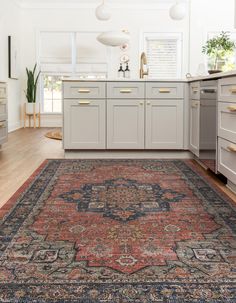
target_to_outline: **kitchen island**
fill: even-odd
[[[236,71],[221,73],[202,77],[174,80],[145,80],[141,79],[133,80],[83,80],[72,78],[63,80],[63,144],[66,158],[162,158],[198,158],[200,147],[198,137],[200,125],[201,91],[202,83],[211,80],[217,83],[218,91],[216,99],[218,122],[216,129],[217,163],[215,171],[221,173],[227,177],[230,188],[236,192]]]

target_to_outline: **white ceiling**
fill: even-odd
[[[100,4],[103,0],[14,0],[18,5],[23,8],[30,8],[34,7],[37,8],[44,8],[42,7],[49,8],[47,7],[54,8],[77,8],[75,7],[82,8],[88,8],[95,7]],[[127,7],[134,8],[138,6],[144,8],[165,8],[175,2],[175,0],[106,0],[107,4],[111,6],[116,8],[121,7]],[[190,0],[182,0],[185,2]]]

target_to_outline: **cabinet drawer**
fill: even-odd
[[[80,99],[78,98],[84,99],[91,98],[89,99],[99,98],[104,99],[106,96],[106,83],[104,82],[65,82],[63,83],[64,93],[64,98],[69,99]]]
[[[7,114],[7,103],[6,99],[0,99],[0,121],[5,120],[6,120]]]
[[[1,145],[4,141],[5,143],[5,139],[7,138],[7,121],[0,121],[0,143]]]
[[[154,83],[147,83],[146,92],[146,98],[151,99],[182,99],[184,94],[184,87],[182,83],[161,83],[156,82]]]
[[[190,99],[196,100],[200,100],[200,82],[194,82],[190,84]]]
[[[236,143],[236,103],[227,103],[219,102],[218,105],[218,136],[220,136],[220,137]]]
[[[232,183],[236,184],[236,144],[233,143],[229,141],[219,138],[218,145],[218,171],[228,178]]]
[[[144,83],[132,82],[110,82],[108,83],[107,84],[107,97],[111,99],[144,99],[145,91],[145,85]]]
[[[232,77],[230,78],[220,79],[219,81],[219,85],[218,89],[219,91],[218,95],[219,97],[219,101],[225,101],[232,102],[236,103],[236,77]]]
[[[7,87],[5,83],[0,83],[0,99],[8,98],[7,97]]]

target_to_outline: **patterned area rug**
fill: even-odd
[[[236,214],[232,201],[216,188],[198,166],[191,161],[169,160],[47,160],[1,210],[0,233],[0,302],[81,302],[86,303],[104,302],[115,303],[138,302],[142,303],[165,302],[173,303],[236,302],[236,225]]]

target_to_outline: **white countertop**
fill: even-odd
[[[189,82],[205,80],[211,80],[227,77],[236,76],[236,70],[231,70],[233,71],[226,72],[222,72],[204,76],[198,76],[189,78],[181,79],[133,79],[118,79],[120,78],[114,79],[82,79],[74,77],[64,78],[63,81],[67,81],[78,82],[76,81],[83,82],[185,82]]]

